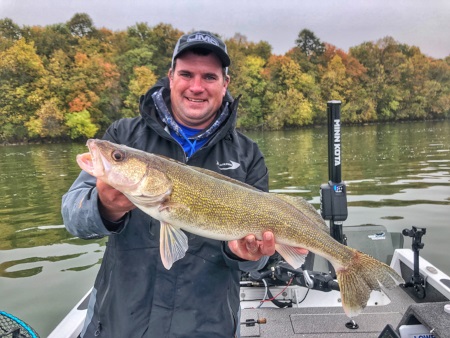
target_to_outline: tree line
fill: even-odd
[[[138,23],[121,31],[95,27],[93,21],[86,13],[74,14],[68,22],[44,26],[19,26],[8,18],[0,19],[0,141],[5,142],[17,142],[29,140],[78,140],[101,135],[111,122],[120,118],[138,116],[138,98],[161,77],[166,75],[171,63],[172,52],[176,42],[183,32],[164,22],[152,27],[145,23]],[[366,123],[371,122],[447,118],[450,114],[450,55],[444,59],[435,59],[422,54],[419,48],[397,42],[391,37],[385,37],[375,42],[365,42],[345,52],[329,43],[323,42],[310,30],[302,29],[289,51],[283,55],[272,54],[272,46],[264,41],[254,43],[237,32],[233,38],[225,39],[232,62],[229,72],[232,80],[229,88],[233,96],[242,95],[238,119],[238,129],[275,129],[292,128],[326,123],[326,102],[330,100],[342,100],[342,123]]]

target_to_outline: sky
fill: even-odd
[[[349,48],[368,41],[374,42],[386,36],[392,36],[397,42],[419,47],[423,54],[436,58],[443,58],[450,55],[450,0],[0,0],[0,18],[11,18],[18,26],[27,25],[44,25],[67,22],[75,13],[88,13],[97,28],[105,27],[114,31],[123,30],[137,23],[145,22],[151,27],[161,23],[171,24],[175,28],[185,32],[196,30],[208,30],[218,34],[225,38],[231,38],[237,33],[246,36],[248,40],[253,42],[266,41],[273,47],[272,52],[276,54],[283,54],[293,47],[300,31],[305,28],[312,30],[320,40],[331,44],[347,52]]]

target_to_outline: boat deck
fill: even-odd
[[[305,293],[290,298],[301,299],[290,308],[277,308],[270,303],[264,304],[258,308],[259,302],[243,302],[241,293],[241,337],[282,338],[296,337],[315,338],[369,338],[373,337],[378,338],[387,325],[391,325],[394,332],[401,325],[405,324],[409,325],[422,323],[434,332],[434,337],[450,338],[450,314],[444,312],[444,305],[450,303],[450,278],[441,272],[430,273],[435,267],[430,268],[431,264],[420,257],[421,276],[429,275],[426,287],[426,298],[418,299],[412,288],[402,288],[398,287],[391,290],[383,290],[384,294],[374,293],[381,295],[370,299],[368,305],[359,316],[354,319],[357,325],[356,329],[349,328],[345,325],[350,322],[340,305],[340,294],[336,292],[323,292],[311,290],[307,294],[304,287],[300,289]],[[384,227],[378,226],[365,226],[363,227],[347,227],[346,232],[350,246],[365,252],[389,264],[393,258],[394,248],[398,248],[403,246],[401,234],[388,233]],[[401,270],[402,275],[408,282],[413,274],[413,255],[411,251],[399,250],[396,254],[395,261],[399,264],[397,271]],[[316,256],[313,260],[312,267],[313,271],[328,271],[328,264],[323,258]],[[267,323],[248,326],[242,324],[250,319],[256,320],[266,318]],[[369,240],[374,234],[381,234],[384,240]],[[414,314],[412,308],[422,305],[426,310],[418,310],[419,314]],[[247,298],[252,293],[251,289],[243,292]],[[384,335],[383,338],[397,337],[393,335]],[[332,305],[321,307],[320,303]],[[293,290],[287,290],[287,299],[289,294]],[[271,293],[275,294],[279,290],[275,290]]]
[[[266,318],[267,323],[248,327],[241,325],[241,337],[260,337],[283,338],[295,337],[316,338],[338,338],[378,337],[388,323],[395,329],[399,324],[410,305],[417,304],[403,289],[397,288],[385,292],[391,301],[389,304],[381,306],[367,306],[361,315],[354,319],[359,328],[355,329],[346,328],[346,324],[350,321],[341,307],[331,307],[279,308],[242,309],[241,322],[245,322],[248,319],[257,319]]]

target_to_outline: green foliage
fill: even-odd
[[[278,92],[271,95],[270,106],[271,114],[267,116],[267,127],[270,129],[281,129],[285,127],[292,127],[305,126],[312,123],[312,105],[304,96],[301,92],[294,88],[290,88],[285,92]]]
[[[137,23],[123,31],[114,32],[105,28],[97,29],[88,14],[78,12],[68,22],[45,26],[19,26],[7,18],[0,20],[0,140],[4,142],[22,141],[30,138],[59,139],[68,136],[73,139],[92,137],[102,132],[116,119],[138,115],[138,98],[161,77],[166,75],[171,64],[172,52],[177,40],[184,32],[164,23],[152,27],[145,23]],[[438,60],[425,56],[418,47],[399,43],[390,37],[352,47],[348,53],[320,40],[311,30],[303,29],[299,33],[292,49],[283,55],[274,55],[270,44],[264,41],[252,42],[239,32],[225,41],[232,61],[229,71],[231,82],[229,89],[234,97],[241,95],[237,126],[244,129],[261,128],[280,129],[326,123],[326,101],[342,100],[342,122],[347,123],[359,123],[421,119],[448,118],[450,114],[450,57]]]
[[[70,31],[73,36],[81,38],[92,34],[95,32],[95,28],[92,20],[87,14],[83,13],[77,13],[71,18],[67,24],[68,27]]]
[[[357,59],[365,67],[367,76],[363,77],[363,84],[368,98],[374,102],[370,105],[375,111],[375,116],[369,115],[370,120],[382,120],[386,121],[433,118],[438,116],[445,117],[449,115],[446,97],[450,86],[448,64],[440,60],[434,60],[423,55],[418,48],[400,44],[390,37],[386,37],[374,43],[368,42],[350,49],[350,54]],[[434,83],[431,79],[440,79]],[[438,73],[435,67],[440,68]]]
[[[299,32],[298,37],[295,42],[296,42],[296,47],[313,62],[317,60],[317,57],[321,56],[325,51],[325,44],[321,42],[319,38],[317,38],[313,32],[307,29],[303,29],[303,30]]]
[[[33,43],[27,43],[23,38],[13,42],[11,47],[0,53],[0,125],[5,127],[0,128],[0,139],[7,140],[20,140],[26,137],[27,133],[24,124],[35,113],[42,103],[42,99],[38,93],[40,92],[43,78],[45,78],[47,74],[42,61],[36,53]]]
[[[92,124],[90,113],[86,110],[74,113],[69,113],[65,115],[65,124],[68,128],[68,133],[71,139],[75,140],[82,138],[90,138],[94,137],[98,130],[98,128],[93,122]]]
[[[312,124],[315,117],[314,106],[313,102],[316,98],[318,88],[312,76],[301,71],[300,65],[288,56],[273,56],[269,59],[268,66],[268,70],[265,74],[268,82],[268,89],[266,95],[266,100],[268,107],[268,112],[266,116],[267,127],[271,129],[278,129],[286,127],[298,127]]]
[[[152,28],[150,36],[150,45],[156,47],[153,59],[153,64],[155,67],[154,72],[157,77],[162,77],[167,75],[167,72],[171,64],[172,60],[173,51],[175,47],[176,43],[183,33],[183,32],[173,28],[171,25],[161,23]]]
[[[63,24],[56,24],[44,27],[38,26],[29,27],[27,26],[22,29],[22,36],[29,42],[33,42],[36,49],[36,53],[40,56],[43,61],[51,57],[53,52],[57,50],[63,50],[65,54],[69,54],[71,45],[69,42],[75,43],[75,38],[71,34],[67,26]]]
[[[129,93],[124,103],[125,106],[123,115],[126,117],[132,117],[137,116],[139,111],[138,106],[140,96],[144,94],[157,80],[157,78],[151,70],[145,66],[136,67],[133,72],[133,76],[129,83]]]
[[[64,116],[62,112],[58,109],[57,104],[53,101],[46,101],[37,112],[25,125],[27,127],[30,137],[34,137],[38,136],[41,138],[53,138],[60,137],[65,131],[64,120]]]
[[[267,85],[262,73],[264,68],[265,61],[261,57],[251,55],[244,58],[241,70],[234,80],[234,84],[233,88],[240,88],[239,94],[243,96],[241,97],[238,122],[238,127],[244,128],[254,128],[262,125],[264,121],[263,100]]]
[[[0,19],[0,37],[6,39],[12,40],[14,41],[20,39],[22,36],[22,32],[19,26],[12,21],[11,19],[7,18],[3,19]]]

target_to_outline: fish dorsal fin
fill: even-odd
[[[283,257],[285,261],[289,264],[295,269],[297,269],[301,267],[301,266],[305,261],[307,254],[300,254],[292,247],[287,245],[279,244],[276,243],[275,246],[276,251]]]
[[[180,229],[176,228],[169,224],[161,221],[160,242],[160,254],[162,262],[165,268],[169,270],[172,266],[174,262],[184,257],[186,252],[188,248],[188,239],[185,233]]]
[[[261,192],[262,191],[250,185],[245,183],[229,177],[213,171],[212,170],[196,167],[189,167],[199,172],[210,176],[214,178],[218,179],[238,185],[255,191],[259,191]]]
[[[329,234],[329,229],[324,220],[316,209],[307,201],[303,197],[297,196],[292,196],[281,194],[274,194],[279,198],[290,204],[298,209],[316,225],[318,226],[318,228]]]

